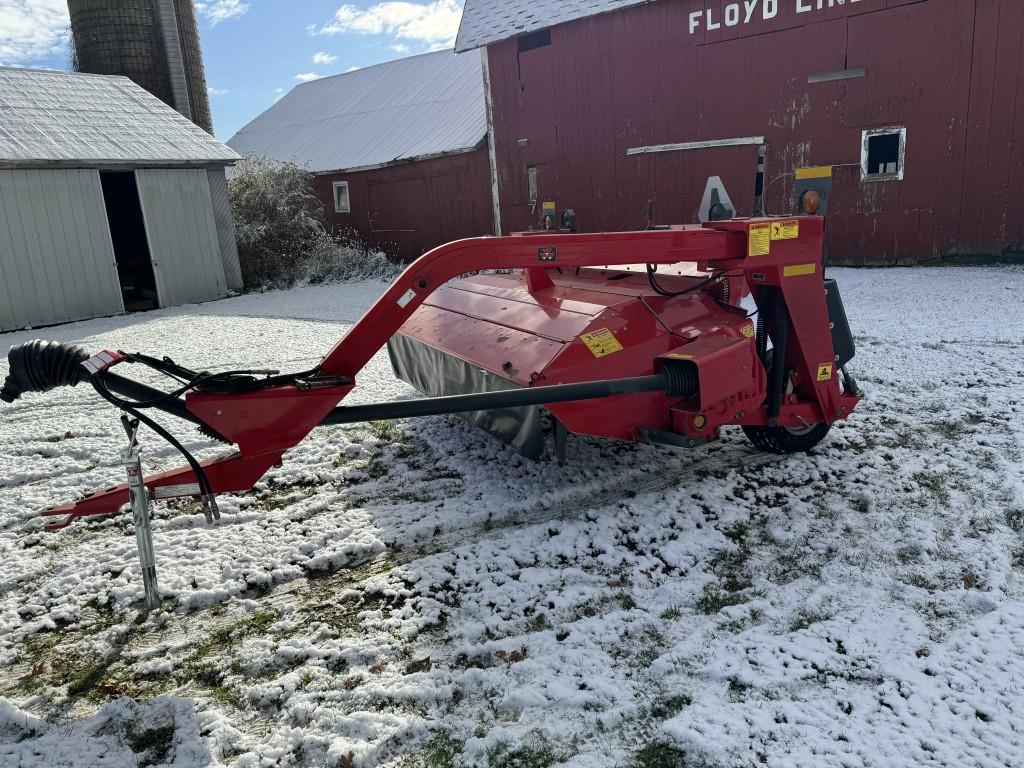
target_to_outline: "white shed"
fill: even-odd
[[[221,298],[242,286],[224,169],[238,159],[238,155],[127,78],[36,70],[0,68],[0,331],[4,331]]]

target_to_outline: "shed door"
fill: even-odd
[[[95,170],[0,170],[0,331],[20,329],[30,325],[44,325],[123,313],[123,305],[99,175]]]
[[[160,302],[163,307],[213,300],[226,296],[226,283],[207,170],[150,170],[135,171]]]
[[[373,247],[407,261],[413,260],[424,252],[422,244],[430,240],[433,233],[427,230],[438,228],[439,222],[431,213],[429,180],[422,178],[412,178],[398,181],[391,181],[368,185],[368,192],[370,215],[371,243]]]

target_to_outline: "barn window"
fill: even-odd
[[[351,211],[348,181],[333,182],[334,210],[338,213],[348,213]]]
[[[551,35],[550,30],[543,30],[541,31],[527,34],[517,38],[517,45],[518,53],[522,53],[539,48],[551,45]]]
[[[888,128],[867,130],[862,133],[862,181],[885,181],[902,180],[904,176],[904,163],[906,144],[906,127],[892,127]]]

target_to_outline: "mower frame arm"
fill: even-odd
[[[432,293],[449,281],[467,273],[496,269],[544,270],[554,268],[598,267],[616,264],[670,264],[682,262],[710,262],[743,257],[745,238],[738,233],[713,230],[697,226],[686,226],[673,229],[601,234],[532,234],[517,236],[464,239],[435,248],[412,263],[322,361],[321,370],[323,375],[354,377]]]

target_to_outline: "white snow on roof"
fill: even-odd
[[[466,0],[463,16],[455,48],[459,52],[466,51],[526,33],[551,27],[563,23],[645,3],[653,0]]]
[[[482,69],[478,55],[459,56],[448,50],[402,59],[298,85],[282,99],[238,132],[227,144],[241,154],[255,154],[298,164],[316,172],[348,170],[469,149],[478,146],[487,134]]]
[[[231,163],[239,159],[235,153],[170,107],[125,77],[0,67],[0,165],[158,165]]]

